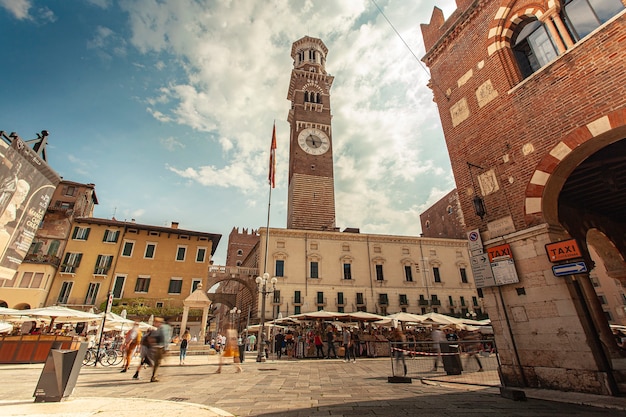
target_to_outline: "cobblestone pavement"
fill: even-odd
[[[153,406],[147,414],[153,417],[179,415],[175,410],[177,405],[193,403],[217,408],[219,414],[220,409],[237,416],[413,416],[417,415],[466,417],[483,416],[626,416],[626,398],[620,398],[558,393],[538,390],[525,390],[528,401],[514,401],[501,397],[497,388],[492,388],[413,379],[412,383],[389,383],[387,378],[391,375],[390,358],[361,359],[352,364],[338,360],[286,360],[256,363],[253,356],[243,363],[243,373],[236,373],[233,364],[227,364],[220,374],[216,374],[218,356],[188,356],[185,366],[179,366],[178,358],[166,357],[158,382],[150,383],[151,369],[142,369],[139,380],[132,380],[133,372],[121,373],[119,367],[82,367],[74,392],[62,403],[36,404],[38,411],[33,411],[32,397],[44,364],[22,365],[0,365],[0,378],[3,382],[0,394],[0,415],[49,415],[53,406],[66,408],[65,413],[55,412],[57,416],[89,416],[87,408],[72,409],[73,404],[97,404],[96,400],[82,401],[89,398],[99,398],[101,403],[113,405],[131,401],[137,406],[127,413],[116,411],[114,415],[121,417],[142,415],[135,409],[148,400],[162,400],[155,411]],[[15,404],[25,404],[22,411],[15,411]],[[10,403],[14,406],[10,414],[5,407]]]

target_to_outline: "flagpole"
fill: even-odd
[[[269,191],[268,204],[267,213],[266,236],[265,247],[265,251],[264,258],[265,256],[264,267],[264,273],[267,272],[267,267],[269,251],[268,250],[269,240],[269,236],[270,214],[271,205],[272,187],[273,189],[271,182],[269,185]]]
[[[260,287],[261,298],[260,327],[259,341],[257,345],[257,362],[261,362],[264,360],[263,355],[263,351],[265,347],[265,334],[264,330],[266,297],[269,294],[274,292],[274,287],[276,278],[271,278],[272,290],[268,290],[267,287],[269,276],[267,272],[267,268],[269,252],[268,248],[269,244],[269,229],[270,223],[271,201],[272,189],[275,185],[275,167],[276,157],[275,153],[276,145],[275,121],[274,123],[272,137],[272,142],[270,150],[270,163],[268,180],[269,186],[266,232],[264,262],[264,273],[255,280]]]

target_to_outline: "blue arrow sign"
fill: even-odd
[[[574,274],[583,273],[587,272],[587,268],[585,262],[576,262],[572,263],[560,265],[556,265],[552,267],[553,272],[555,276],[561,276]]]

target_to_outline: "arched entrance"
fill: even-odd
[[[579,136],[577,145],[553,167],[542,194],[543,202],[543,214],[553,230],[562,229],[564,233],[576,239],[579,245],[589,272],[563,277],[569,289],[597,370],[605,379],[605,384],[613,395],[626,392],[626,351],[618,346],[616,339],[609,326],[610,322],[626,324],[624,309],[624,293],[613,280],[626,284],[626,217],[626,137],[624,125],[602,133],[583,142]],[[561,142],[559,146],[572,139],[571,135]],[[617,288],[611,291],[611,284]],[[586,343],[582,340],[577,343]]]

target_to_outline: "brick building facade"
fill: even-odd
[[[619,351],[591,281],[587,273],[555,275],[552,266],[563,267],[550,261],[544,245],[574,238],[582,251],[582,257],[564,262],[584,262],[590,270],[595,264],[586,245],[589,231],[598,231],[602,238],[598,251],[610,277],[626,283],[625,173],[626,167],[626,72],[620,63],[626,54],[625,2],[618,0],[600,0],[593,2],[577,0],[505,1],[457,0],[457,10],[445,20],[442,11],[436,7],[428,24],[421,25],[426,51],[423,60],[431,70],[431,86],[439,111],[467,230],[479,230],[485,251],[508,243],[519,283],[483,287],[486,308],[492,320],[501,358],[502,374],[506,385],[542,387],[616,395],[626,391],[626,376]]]

